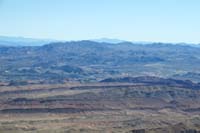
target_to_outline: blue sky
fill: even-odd
[[[9,36],[19,36],[37,38],[62,39],[63,40],[72,40],[93,39],[106,37],[107,38],[114,38],[134,41],[179,42],[187,42],[200,43],[200,0],[0,0],[0,35]]]

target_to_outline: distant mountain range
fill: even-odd
[[[68,42],[64,40],[47,39],[37,39],[33,38],[17,37],[1,36],[0,37],[0,46],[40,46],[51,43],[56,42]],[[157,43],[157,44],[160,42],[154,42],[138,41],[130,41],[118,39],[110,38],[102,38],[98,39],[92,39],[88,40],[91,41],[101,43],[105,43],[116,44],[126,42],[130,42],[136,44],[149,45],[147,44]],[[167,44],[183,45],[187,45],[196,47],[200,47],[200,43],[199,45],[197,44],[185,43],[169,43]],[[166,44],[165,42],[164,44]]]
[[[51,42],[55,42],[55,40],[41,39],[26,38],[20,37],[14,37],[0,36],[0,46],[41,46],[45,44],[47,44]]]
[[[63,80],[68,79],[86,81],[99,81],[111,77],[121,77],[150,76],[156,76],[161,77],[191,80],[196,82],[200,82],[200,71],[199,67],[200,61],[200,48],[187,45],[179,45],[167,43],[149,43],[147,46],[139,43],[123,42],[115,44],[112,43],[88,41],[72,41],[70,42],[55,42],[40,46],[0,47],[0,81],[11,80],[55,80]],[[192,74],[196,76],[189,76]],[[190,75],[186,74],[190,72]]]

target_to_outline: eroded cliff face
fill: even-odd
[[[172,124],[167,126],[153,127],[155,126],[144,128],[145,129],[140,128],[142,129],[133,129],[129,131],[126,132],[129,133],[200,133],[200,125],[198,120],[198,122],[196,121],[198,123],[193,124],[195,123],[191,124],[181,123],[183,122],[175,124],[174,125]]]
[[[148,83],[144,83],[143,81],[131,83],[117,82],[84,83],[75,82],[60,84],[39,84],[41,83],[17,86],[6,84],[0,86],[0,125],[0,131],[9,131],[9,133],[23,133],[28,131],[32,133],[35,132],[50,132],[93,133],[105,133],[109,132],[118,133],[193,133],[198,133],[200,129],[200,96],[200,90],[181,85],[182,82],[172,84],[169,86],[164,83],[155,84],[155,78],[148,78]],[[150,79],[153,80],[150,84]]]

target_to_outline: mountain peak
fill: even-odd
[[[125,40],[116,39],[112,38],[102,38],[98,39],[92,39],[91,41],[99,42],[100,43],[111,43],[115,44],[119,43],[126,42]]]

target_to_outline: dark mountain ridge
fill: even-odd
[[[162,85],[177,87],[175,86],[186,88],[196,89],[199,90],[200,88],[200,83],[193,83],[192,81],[188,80],[182,80],[170,79],[172,78],[168,79],[156,77],[146,76],[143,76],[139,77],[129,77],[115,78],[111,78],[105,79],[99,82],[107,83],[111,82],[111,83],[115,82],[122,83],[141,83],[147,85]]]

